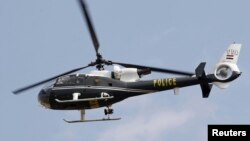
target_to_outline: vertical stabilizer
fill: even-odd
[[[238,59],[240,52],[241,48],[241,44],[231,44],[225,52],[221,58],[219,63],[228,63],[237,64]]]
[[[231,44],[225,52],[218,63],[217,63],[215,67],[214,72],[215,77],[219,80],[228,80],[232,76],[233,72],[240,73],[240,71],[237,65],[237,63],[241,48],[241,44],[237,44],[233,43],[235,44]],[[231,82],[225,82],[227,83],[221,82],[216,82],[212,83],[214,84],[218,87],[223,89],[228,87],[230,83]]]

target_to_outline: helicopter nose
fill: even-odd
[[[45,91],[46,90],[41,90],[38,96],[38,100],[42,106],[43,105],[45,108],[50,108],[50,104],[49,99],[50,94]]]

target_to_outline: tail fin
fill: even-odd
[[[231,44],[225,52],[221,58],[219,63],[228,63],[237,64],[238,59],[240,52],[241,48],[241,44]]]
[[[241,44],[231,44],[225,52],[218,63],[217,63],[215,67],[214,72],[215,77],[219,80],[225,80],[229,79],[232,75],[233,71],[234,72],[240,73],[240,71],[237,65],[237,63],[241,48]],[[213,82],[216,86],[223,89],[228,87],[230,83],[231,82]]]

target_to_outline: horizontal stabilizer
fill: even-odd
[[[195,71],[197,79],[200,81],[200,85],[202,92],[203,99],[204,98],[208,98],[212,87],[212,86],[213,85],[208,83],[208,78],[207,80],[206,74],[204,69],[206,64],[207,63],[203,62],[199,64]]]
[[[205,83],[201,83],[200,86],[201,86],[202,94],[203,98],[208,98],[213,85],[211,84]]]
[[[203,62],[199,64],[195,71],[197,79],[198,78],[206,78],[206,75],[204,70],[206,63],[207,62]]]

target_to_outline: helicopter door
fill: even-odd
[[[86,88],[84,88],[86,85],[86,79],[87,79],[85,75],[75,75],[77,76],[76,79],[76,86],[79,87],[77,86],[82,87],[80,91],[73,94],[73,100],[74,98],[77,99],[80,95],[84,95],[85,92],[86,94]],[[78,93],[80,94],[77,94]]]

